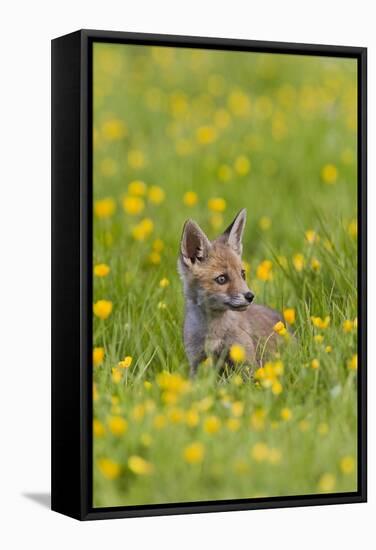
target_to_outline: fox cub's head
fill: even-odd
[[[247,285],[241,259],[242,249],[242,240],[246,219],[246,210],[242,209],[229,227],[215,241],[210,241],[200,227],[193,220],[188,220],[184,225],[180,248],[179,271],[185,284],[186,293],[197,301],[197,303],[212,311],[223,311],[228,309],[241,311],[246,309],[253,300],[254,296]]]

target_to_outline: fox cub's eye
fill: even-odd
[[[228,276],[224,274],[222,274],[215,278],[215,280],[218,284],[222,285],[226,283],[228,280]]]
[[[244,280],[246,279],[246,272],[243,268],[241,271],[241,275]]]

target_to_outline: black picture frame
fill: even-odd
[[[367,498],[367,312],[366,237],[367,179],[367,48],[354,47],[163,35],[90,30],[81,30],[52,40],[52,509],[77,519],[84,520],[270,508],[364,502]],[[92,226],[92,46],[94,42],[103,42],[228,50],[353,58],[357,60],[358,74],[358,225],[360,229],[358,236],[358,355],[359,359],[358,388],[358,491],[353,493],[340,493],[208,502],[179,503],[101,508],[93,508],[92,502]]]

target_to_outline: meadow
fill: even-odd
[[[94,44],[94,156],[93,375],[94,507],[346,492],[357,490],[357,253],[356,62],[350,59]],[[249,286],[259,302],[280,310],[296,339],[284,335],[284,327],[276,327],[284,341],[281,350],[248,380],[243,375],[242,352],[237,350],[237,367],[220,376],[210,360],[200,366],[197,377],[191,380],[182,340],[184,305],[181,282],[176,268],[182,226],[187,218],[195,219],[211,239],[221,233],[244,206],[248,212],[243,257]]]

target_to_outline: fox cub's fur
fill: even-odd
[[[254,296],[247,284],[241,259],[242,251],[242,240],[246,219],[246,210],[242,209],[238,214],[230,226],[215,241],[210,241],[198,225],[190,219],[184,225],[181,242],[178,268],[184,285],[185,303],[184,343],[192,374],[196,372],[198,365],[208,357],[212,357],[219,364],[226,362],[231,364],[229,353],[230,347],[235,343],[241,345],[246,353],[246,363],[251,366],[262,362],[266,352],[275,349],[278,337],[273,331],[273,327],[281,318],[280,314],[267,307],[253,303]]]

